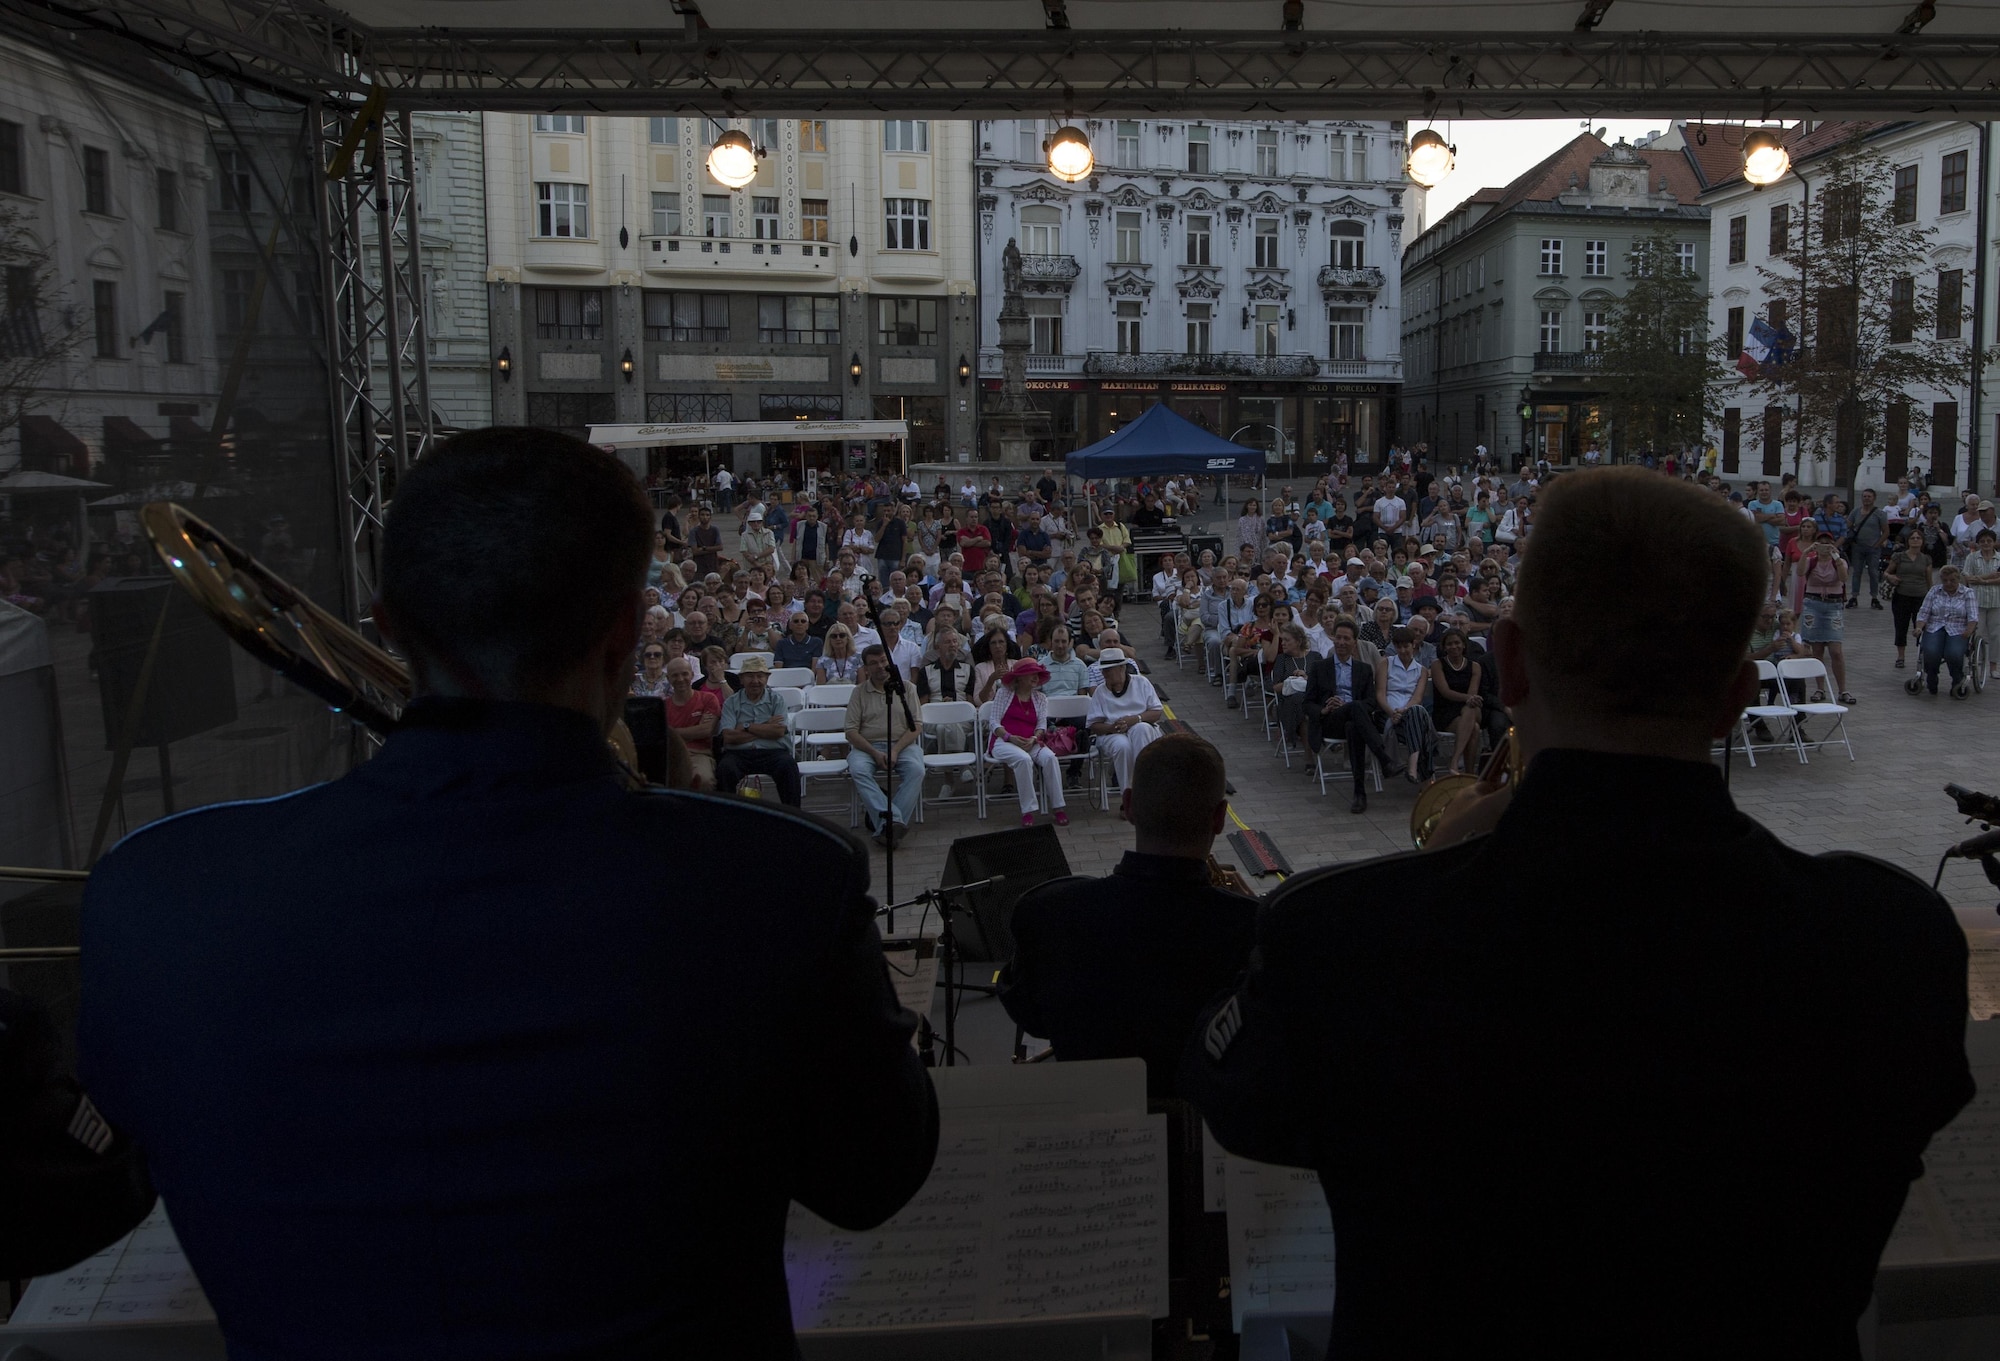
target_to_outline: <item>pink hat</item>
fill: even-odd
[[[1002,683],[1010,684],[1022,678],[1030,678],[1038,685],[1045,683],[1049,678],[1049,671],[1039,662],[1027,657],[1014,663],[1001,677]]]

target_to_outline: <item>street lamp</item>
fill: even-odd
[[[1087,177],[1094,167],[1094,154],[1086,134],[1074,125],[1065,125],[1057,130],[1045,144],[1047,167],[1052,174],[1065,182],[1074,183]]]
[[[858,386],[861,380],[863,372],[862,362],[858,352],[854,352],[850,359],[849,372],[852,384]]]
[[[495,360],[495,367],[502,381],[507,382],[511,381],[512,358],[510,348],[504,345]]]
[[[632,383],[635,371],[635,362],[632,350],[628,346],[623,353],[620,367],[626,382]]]
[[[1411,137],[1405,170],[1414,182],[1425,188],[1434,188],[1451,173],[1455,165],[1455,148],[1434,130],[1426,128]]]
[[[958,360],[957,371],[959,381],[962,387],[968,384],[971,373],[971,367],[967,357],[962,353]]]

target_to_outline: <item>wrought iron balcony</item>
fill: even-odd
[[[1186,377],[1306,378],[1319,374],[1321,361],[1310,354],[1264,356],[1240,353],[1187,354],[1168,352],[1125,353],[1090,351],[1084,365],[1085,374]]]
[[[1539,352],[1534,355],[1533,367],[1535,371],[1599,373],[1603,371],[1603,354],[1598,351],[1581,351],[1577,352]]]
[[[1080,275],[1080,265],[1073,255],[1065,254],[1022,254],[1021,258],[1021,276],[1024,284],[1059,285],[1065,289]]]
[[[1380,290],[1385,284],[1385,276],[1381,269],[1373,266],[1355,267],[1344,267],[1329,265],[1321,268],[1318,273],[1318,285],[1323,290]]]

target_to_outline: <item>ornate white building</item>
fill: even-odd
[[[1380,460],[1393,425],[1401,379],[1399,250],[1405,224],[1404,124],[1341,122],[1221,122],[1119,119],[1087,121],[1098,167],[1084,183],[1064,184],[1047,172],[1042,144],[1055,125],[1028,119],[977,123],[980,379],[989,392],[1000,385],[997,316],[1002,299],[1001,252],[1011,238],[1023,253],[1023,290],[1032,321],[1030,394],[1050,416],[1053,436],[1038,442],[1037,458],[1052,458],[1106,435],[1157,401],[1225,435],[1291,457],[1299,473],[1341,451],[1364,463]]]

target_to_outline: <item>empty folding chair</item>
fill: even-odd
[[[1835,742],[1844,746],[1852,762],[1855,758],[1845,724],[1847,706],[1829,701],[1808,700],[1791,706],[1797,714],[1792,727],[1803,761],[1806,750],[1816,750]],[[1808,695],[1832,693],[1831,680],[1823,661],[1817,658],[1785,658],[1776,665],[1781,682],[1801,681],[1809,684]],[[1800,724],[1804,718],[1831,719],[1835,722],[1832,731],[1815,739],[1808,739]]]
[[[745,652],[732,654],[728,663],[727,670],[732,673],[739,672],[743,663],[752,657],[761,658],[768,666],[773,659],[774,653],[767,651]]]
[[[845,710],[804,708],[791,713],[786,717],[801,778],[802,806],[810,797],[815,785],[836,782],[846,787],[850,828],[859,824],[859,800],[847,767],[844,733]],[[830,805],[817,811],[830,811]]]
[[[811,686],[807,691],[808,706],[812,708],[832,708],[845,709],[855,687],[851,684],[825,684]]]
[[[947,776],[946,790],[964,773],[971,773],[970,792],[963,795],[926,795],[918,801],[917,819],[921,822],[928,804],[973,803],[979,818],[986,817],[985,763],[984,746],[978,707],[966,701],[937,701],[923,704],[919,715],[925,741],[924,767],[926,776],[941,774]],[[968,750],[957,752],[933,750],[939,728],[963,724],[968,730]]]
[[[810,667],[790,667],[774,669],[769,674],[768,684],[772,687],[794,687],[803,689],[814,685],[815,674]]]
[[[1778,684],[1775,700],[1748,705],[1739,716],[1733,733],[1742,740],[1742,748],[1751,767],[1756,765],[1755,755],[1758,750],[1790,749],[1802,765],[1806,759],[1797,725],[1799,710],[1786,701],[1788,697],[1777,666],[1767,661],[1756,661],[1760,689],[1765,682]],[[1758,743],[1751,727],[1760,724],[1770,733],[1770,740]]]

